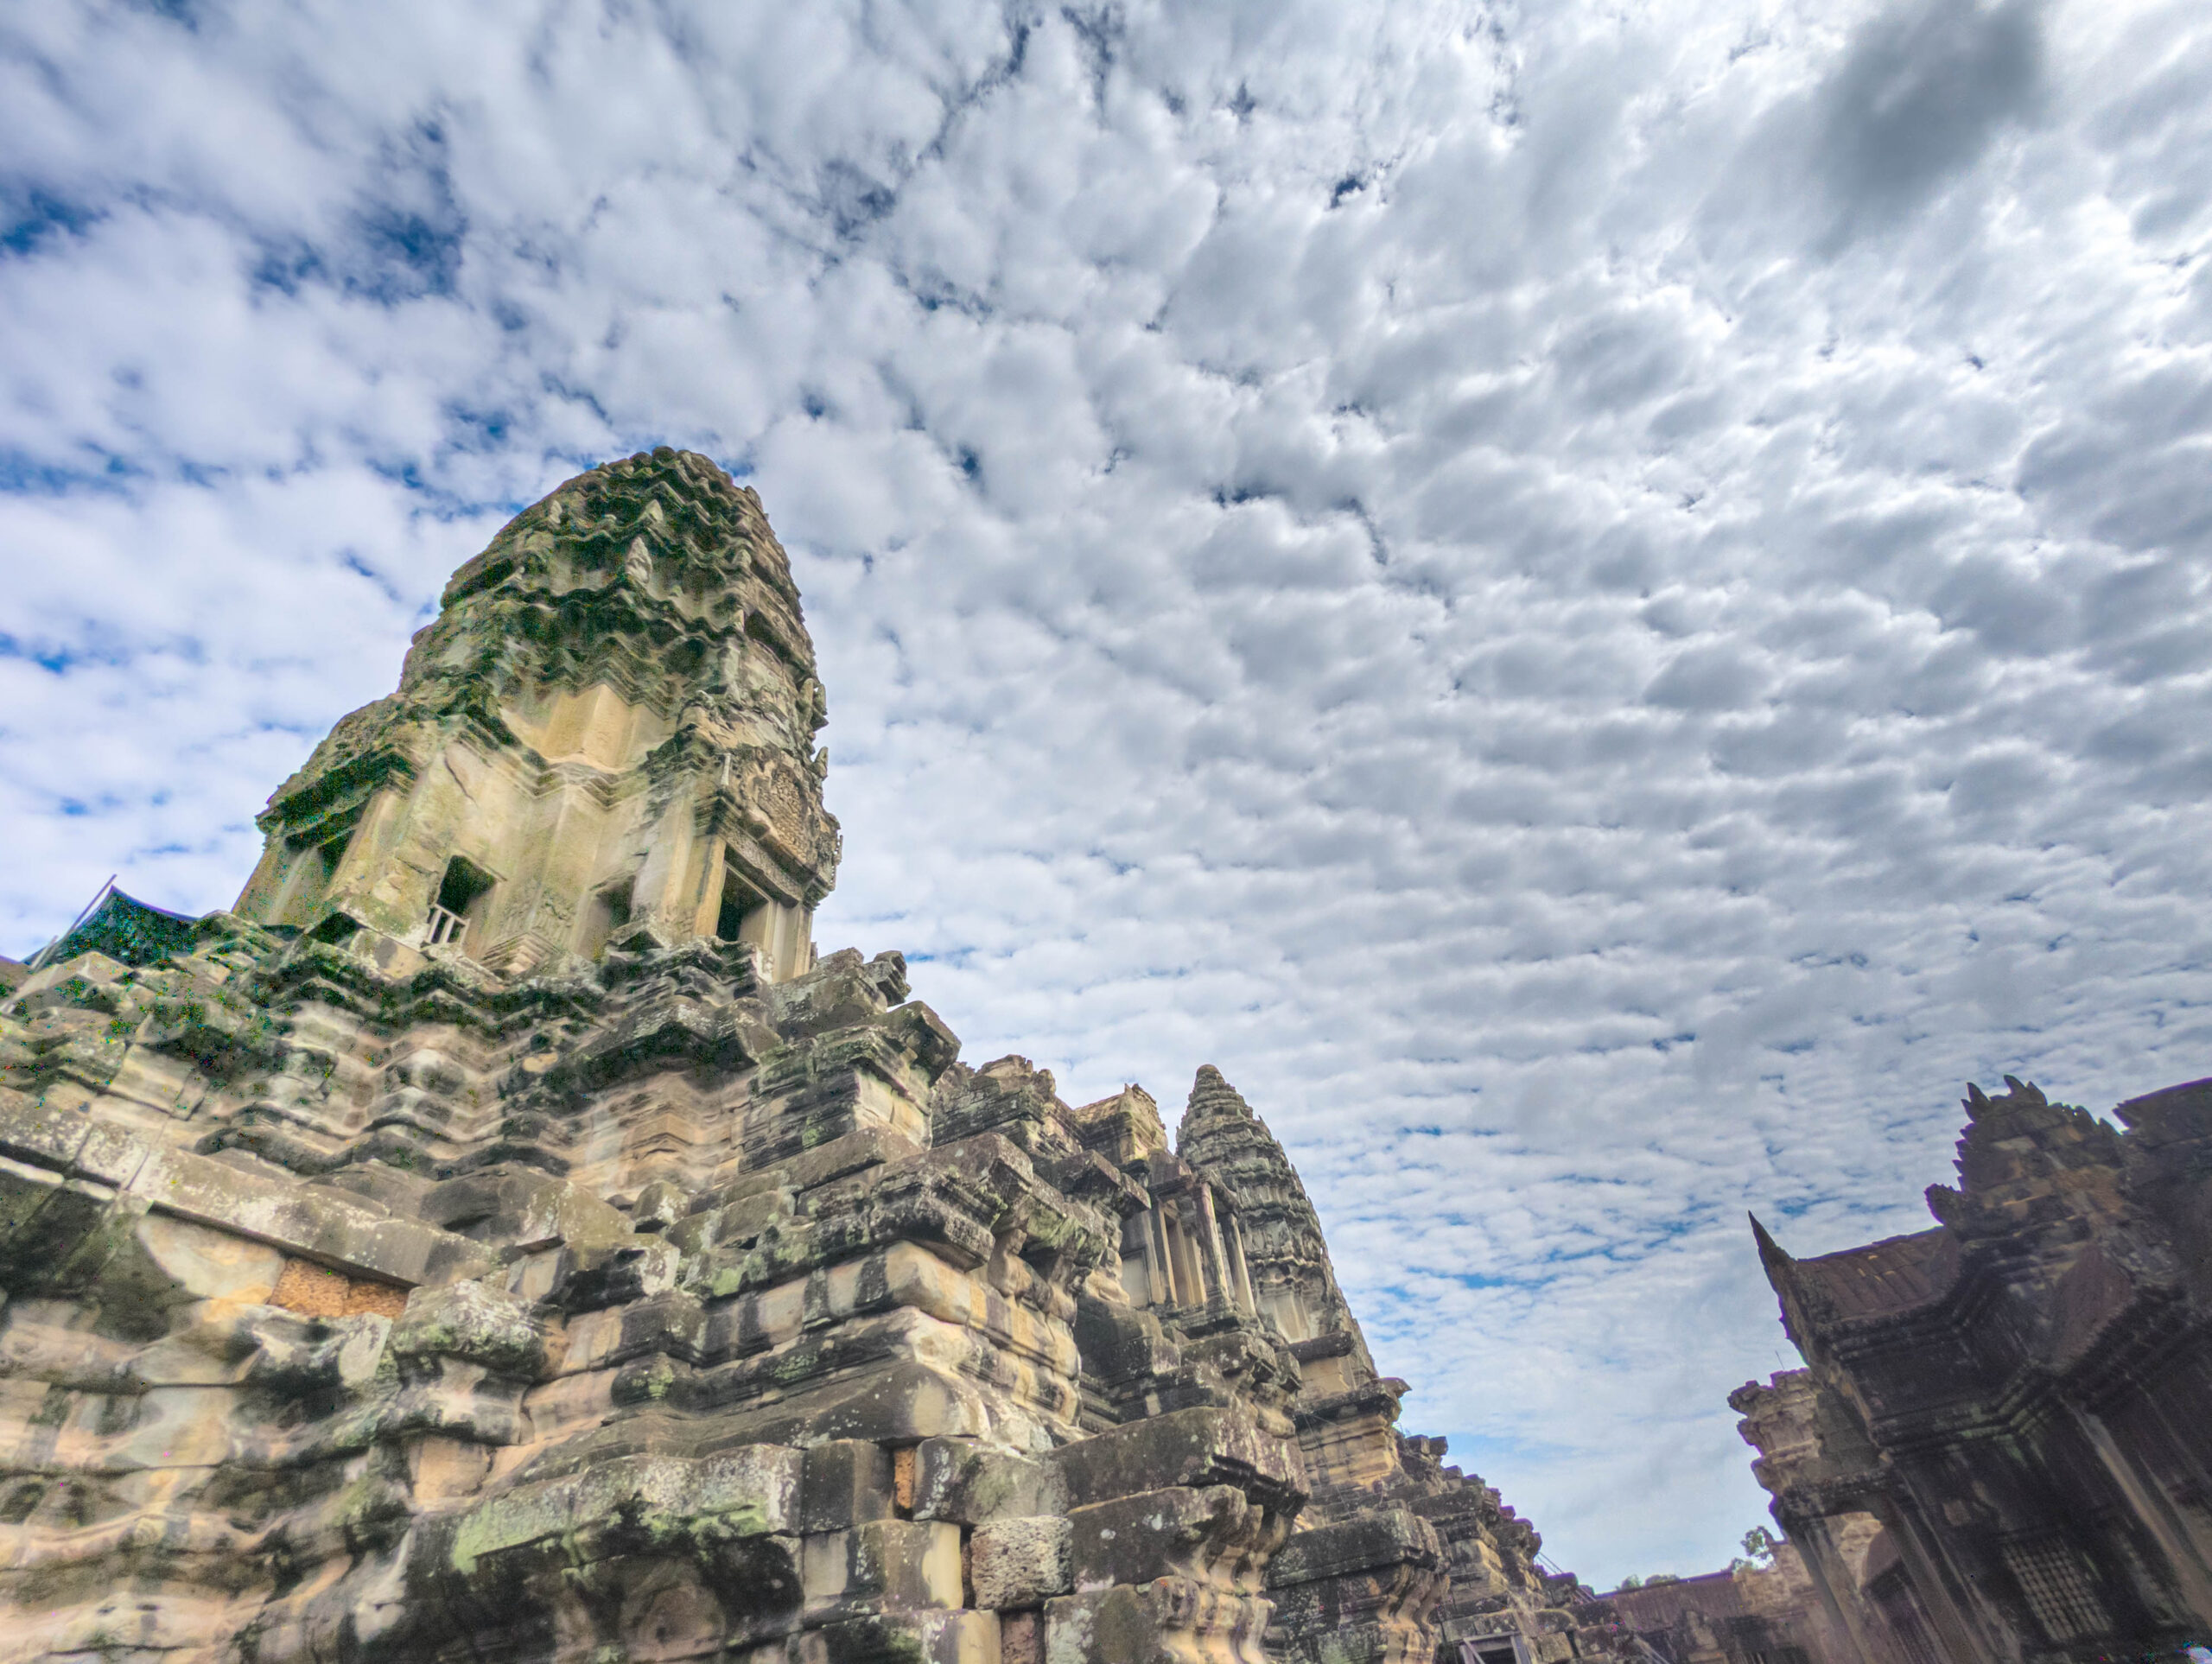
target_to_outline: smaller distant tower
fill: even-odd
[[[520,976],[642,935],[664,946],[706,937],[745,942],[758,949],[768,980],[787,980],[812,965],[811,916],[833,885],[842,845],[836,821],[823,808],[824,700],[789,565],[756,497],[704,456],[664,448],[579,474],[513,520],[447,585],[439,617],[411,644],[397,691],[344,718],[258,817],[267,847],[235,910],[251,920],[347,943],[391,972],[445,956]]]
[[[1300,1345],[1326,1336],[1341,1342],[1325,1355],[1351,1358],[1351,1369],[1369,1381],[1377,1377],[1373,1360],[1334,1273],[1318,1216],[1288,1157],[1266,1125],[1214,1064],[1198,1068],[1179,1131],[1178,1153],[1217,1179],[1236,1201],[1255,1299],[1287,1339]]]

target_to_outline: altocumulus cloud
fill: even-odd
[[[2212,24],[2185,2],[1426,3],[995,5],[175,4],[16,7],[0,28],[1,917],[24,952],[116,869],[136,892],[193,909],[227,903],[252,858],[257,803],[338,714],[386,689],[443,576],[514,509],[581,466],[662,440],[702,448],[758,485],[798,562],[826,668],[848,865],[822,940],[899,948],[977,1059],[1022,1050],[1083,1097],[1136,1077],[1175,1103],[1199,1061],[1217,1061],[1282,1134],[1316,1194],[1380,1357],[1417,1383],[1408,1424],[1449,1433],[1589,1577],[1713,1566],[1761,1510],[1723,1394],[1785,1359],[1741,1223],[1751,1203],[1807,1252],[1919,1224],[1918,1189],[1944,1173],[1960,1082],[2010,1070],[2092,1106],[2212,1068],[2207,458],[2212,458]]]

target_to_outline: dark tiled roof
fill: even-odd
[[[41,969],[95,950],[132,967],[152,965],[175,954],[188,951],[196,934],[200,920],[143,903],[111,886],[104,890],[94,908],[36,960]]]
[[[2178,1084],[2123,1102],[2113,1112],[2140,1147],[2153,1148],[2205,1136],[2212,1128],[2212,1078]]]
[[[1940,1226],[1929,1230],[1797,1262],[1795,1271],[1802,1286],[1824,1294],[1837,1316],[1850,1319],[1898,1313],[1931,1302],[1948,1292],[1958,1277],[1959,1261],[1956,1238]]]

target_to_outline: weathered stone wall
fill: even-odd
[[[1697,1577],[1664,1579],[1602,1597],[1623,1645],[1632,1635],[1671,1664],[1859,1664],[1859,1654],[1829,1618],[1796,1548],[1783,1542],[1764,1566],[1744,1561],[1727,1571]]]

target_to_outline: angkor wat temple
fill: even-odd
[[[1808,1365],[1732,1394],[1777,1519],[1817,1590],[1837,1657],[1869,1664],[2012,1664],[2167,1656],[2212,1638],[2212,1080],[2177,1086],[2116,1106],[2114,1127],[2011,1078],[2002,1097],[1970,1089],[1955,1186],[1929,1189],[1935,1229],[1815,1258],[1793,1259],[1752,1222],[1786,1328]]]
[[[703,458],[663,449],[591,471],[521,514],[454,577],[392,695],[346,717],[267,805],[265,853],[232,911],[185,919],[111,895],[14,982],[0,1015],[0,1648],[10,1657],[340,1664],[346,1661],[742,1660],[747,1664],[1480,1664],[1644,1655],[1573,1579],[1541,1569],[1535,1531],[1395,1420],[1405,1382],[1380,1375],[1337,1280],[1314,1210],[1281,1144],[1219,1072],[1200,1067],[1174,1141],[1141,1088],[1077,1107],[1020,1057],[972,1066],[893,954],[816,953],[811,920],[836,876],[841,832],[823,803],[824,699],[790,568],[755,497]]]

